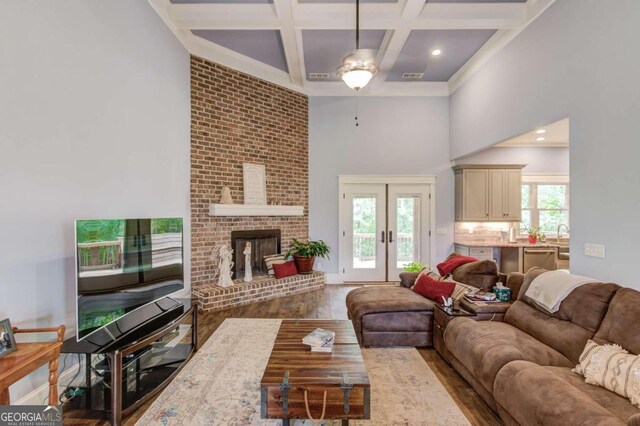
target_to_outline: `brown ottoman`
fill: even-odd
[[[347,295],[346,300],[349,317],[352,321],[360,344],[365,347],[374,346],[380,347],[397,346],[410,346],[414,347],[433,346],[433,302],[415,293],[408,288],[391,286],[371,286],[354,289]]]

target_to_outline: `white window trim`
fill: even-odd
[[[563,174],[522,174],[522,183],[553,183],[570,184],[569,175]]]

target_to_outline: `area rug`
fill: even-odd
[[[160,395],[136,425],[233,425],[253,425],[278,426],[283,423],[279,420],[264,420],[260,418],[260,397],[259,384],[270,354],[281,320],[267,319],[226,319],[192,359]],[[376,349],[362,349],[371,384],[371,419],[349,422],[358,426],[389,425],[470,425],[468,421],[415,348],[380,348]],[[314,424],[307,420],[291,421],[297,426]],[[321,425],[331,426],[340,425],[339,421],[322,421]]]

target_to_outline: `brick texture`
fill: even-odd
[[[230,244],[231,230],[281,229],[283,251],[287,248],[292,238],[308,239],[308,98],[304,95],[222,66],[192,55],[191,60],[191,156],[192,284],[195,293],[197,287],[217,282],[217,260],[213,250],[221,244]],[[208,212],[209,204],[219,202],[221,187],[229,186],[235,203],[243,204],[243,162],[257,163],[266,165],[267,202],[277,201],[287,205],[304,205],[304,215],[300,217],[209,217]]]
[[[251,283],[245,283],[240,280],[236,280],[234,286],[227,288],[223,288],[213,285],[202,285],[194,288],[193,294],[197,300],[199,310],[203,312],[209,312],[222,310],[242,305],[322,288],[324,284],[324,272],[313,272],[312,274],[291,276],[281,279],[265,276],[255,277]]]

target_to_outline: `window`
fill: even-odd
[[[570,207],[569,186],[568,177],[564,176],[523,176],[522,195],[522,223],[523,233],[529,227],[539,227],[541,232],[546,234],[556,235],[558,226],[562,224],[568,225]]]

